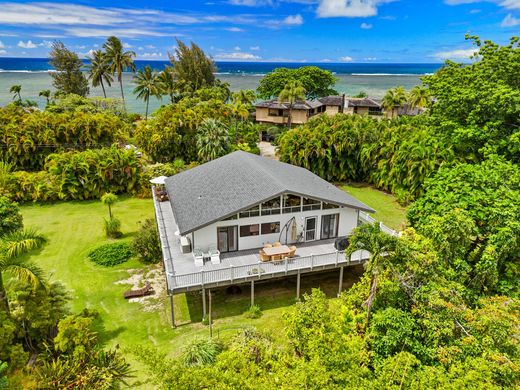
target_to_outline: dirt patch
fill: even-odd
[[[128,272],[130,274],[129,278],[117,281],[115,284],[121,284],[130,285],[129,289],[134,290],[140,289],[146,285],[146,283],[150,283],[155,292],[154,294],[142,297],[128,299],[129,302],[135,302],[139,303],[143,306],[143,310],[148,312],[160,310],[163,304],[162,299],[166,290],[166,283],[164,273],[160,264],[159,265],[155,265],[142,269],[129,269]]]

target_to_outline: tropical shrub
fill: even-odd
[[[0,197],[0,237],[18,230],[23,227],[23,218],[21,214],[17,204],[11,201],[5,197]]]
[[[185,348],[182,356],[182,360],[185,366],[190,367],[207,365],[213,363],[218,355],[222,350],[222,344],[218,340],[211,338],[196,338],[189,343]]]
[[[103,112],[87,113],[79,111],[75,112],[66,111],[62,113],[56,113],[45,111],[28,112],[22,109],[14,107],[0,108],[0,160],[11,163],[16,169],[35,170],[42,169],[47,158],[50,154],[69,150],[80,150],[110,145],[116,142],[123,141],[129,132],[129,126],[120,118],[112,114]]]
[[[125,243],[113,243],[109,244],[105,244],[98,247],[91,251],[88,255],[89,259],[97,264],[110,267],[123,263],[130,259],[133,255],[132,249],[129,244]]]
[[[141,223],[138,231],[132,242],[132,249],[138,259],[144,263],[157,263],[161,261],[162,257],[162,252],[156,223],[155,219],[147,219]]]
[[[196,137],[197,154],[200,162],[204,163],[225,155],[230,151],[230,142],[227,127],[220,121],[212,118],[208,118],[198,127]]]
[[[104,219],[104,229],[106,237],[116,239],[121,237],[122,236],[121,227],[121,223],[119,219],[115,217],[111,217],[107,219]]]
[[[244,316],[245,318],[254,319],[260,318],[262,316],[262,312],[260,307],[257,305],[252,305],[244,314]]]

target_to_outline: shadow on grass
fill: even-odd
[[[297,280],[295,275],[287,278],[264,281],[255,281],[255,291],[254,304],[259,306],[263,310],[267,310],[290,306],[296,302],[296,290]],[[249,283],[238,285],[235,293],[231,293],[227,287],[211,289],[212,297],[212,315],[214,319],[242,315],[251,306],[251,284]],[[339,270],[301,275],[301,295],[311,293],[313,288],[320,288],[328,297],[336,297],[339,290]],[[186,297],[191,323],[202,321],[202,291],[186,292]],[[363,274],[363,266],[345,267],[342,290],[350,288]],[[209,299],[206,298],[207,310],[209,310]]]

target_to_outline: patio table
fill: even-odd
[[[266,255],[272,257],[272,256],[281,255],[284,257],[283,255],[287,255],[291,252],[290,248],[286,245],[282,245],[282,246],[268,248],[264,248],[263,250]]]

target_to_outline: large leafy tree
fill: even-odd
[[[106,60],[108,63],[110,73],[117,75],[117,79],[120,85],[121,96],[124,104],[125,100],[123,86],[123,72],[129,70],[134,72],[136,68],[134,62],[135,52],[131,51],[125,51],[123,44],[120,39],[114,36],[110,36],[104,44],[103,47],[105,50]]]
[[[82,71],[83,63],[79,58],[77,54],[66,48],[62,42],[57,41],[52,44],[52,49],[49,54],[50,58],[50,64],[57,70],[51,74],[54,87],[58,93],[69,94],[74,94],[82,96],[87,96],[89,92],[88,81],[83,72]]]
[[[292,123],[292,113],[295,103],[296,103],[305,99],[305,89],[301,83],[297,81],[292,81],[285,85],[284,89],[279,93],[278,98],[279,103],[287,103],[289,107],[288,112],[288,118],[287,125],[290,130]]]
[[[257,90],[259,97],[266,99],[278,97],[281,92],[289,83],[296,82],[300,82],[305,90],[305,93],[308,98],[315,98],[330,95],[336,95],[338,92],[333,89],[336,79],[331,72],[315,66],[306,66],[295,69],[283,68],[277,68],[263,77],[260,81]]]
[[[469,64],[462,64],[449,61],[434,75],[424,77],[423,81],[430,90],[435,99],[432,109],[432,115],[435,120],[437,129],[451,139],[458,153],[471,161],[480,160],[490,153],[499,153],[516,162],[520,162],[520,46],[519,37],[511,38],[510,43],[502,46],[490,41],[481,41],[478,37],[466,36],[474,43],[476,55],[473,62]]]
[[[92,54],[92,58],[89,58],[91,63],[88,68],[89,70],[89,78],[91,81],[93,87],[101,86],[103,93],[103,95],[106,99],[106,95],[105,84],[110,87],[113,80],[113,78],[109,70],[109,63],[107,59],[106,53],[101,50],[95,50]]]
[[[177,92],[177,87],[175,77],[172,66],[166,66],[158,75],[158,81],[159,91],[161,95],[168,96],[171,104],[175,103],[175,99]]]
[[[152,96],[160,98],[161,96],[160,90],[161,86],[157,75],[155,74],[150,66],[145,66],[142,70],[138,71],[134,78],[134,83],[136,86],[133,92],[136,94],[136,97],[145,101],[146,105],[145,114],[145,119],[148,119],[149,101]]]
[[[221,121],[210,118],[204,121],[197,129],[197,136],[196,140],[199,160],[202,162],[207,162],[222,156],[228,152],[230,148],[230,142],[228,132],[228,128]]]
[[[169,56],[173,67],[173,73],[176,80],[177,90],[181,93],[192,94],[199,89],[215,85],[215,78],[214,74],[216,70],[215,64],[211,58],[207,56],[201,48],[192,42],[190,47],[177,38],[177,46],[175,49],[175,53]]]

